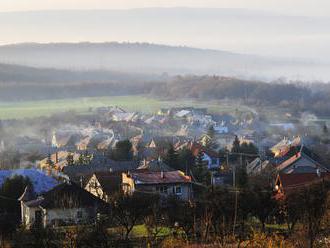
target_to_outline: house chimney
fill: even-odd
[[[317,168],[316,173],[318,177],[321,177],[321,172],[319,168]]]
[[[161,177],[163,180],[164,176],[164,173],[162,169],[161,173]]]

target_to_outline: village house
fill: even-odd
[[[246,167],[246,171],[248,175],[257,175],[262,173],[266,170],[268,170],[272,171],[273,169],[273,167],[269,161],[270,160],[262,160],[259,156],[252,161],[248,163],[247,163]]]
[[[203,156],[202,159],[203,161],[207,166],[209,170],[219,168],[220,166],[220,161],[219,154],[211,149],[207,148],[204,146],[198,143],[194,142],[190,142],[187,148],[191,150],[192,154],[196,157],[198,156],[199,152],[202,152]]]
[[[111,172],[95,172],[90,178],[87,183],[85,187],[84,187],[87,191],[106,202],[110,202],[112,196],[117,193],[121,191],[121,179],[122,181],[121,173]]]
[[[157,111],[157,115],[166,116],[172,115],[170,114],[172,113],[171,109],[166,108],[162,108]]]
[[[329,180],[330,178],[330,174],[329,172],[325,172],[321,173],[319,170],[317,173],[307,173],[291,174],[287,174],[281,173],[277,175],[275,182],[275,186],[274,191],[276,201],[277,200],[284,200],[286,195],[287,195],[300,189],[306,187],[315,183],[321,182],[323,180]]]
[[[64,167],[62,173],[66,176],[72,181],[77,183],[86,182],[94,172],[120,172],[134,170],[138,167],[138,161],[116,161],[112,160],[101,154],[94,153],[92,159],[89,164],[72,165]]]
[[[187,201],[192,199],[193,192],[192,191],[192,182],[191,177],[187,176],[181,171],[162,171],[158,172],[152,171],[139,171],[137,170],[133,172],[122,173],[122,182],[123,192],[127,194],[133,194],[134,192],[151,193],[155,193],[165,197],[172,195],[174,195],[183,200]]]
[[[219,124],[218,122],[215,126],[214,124],[214,129],[216,133],[221,134],[227,134],[229,131],[228,126],[226,126],[224,121],[223,121]]]
[[[75,145],[77,150],[79,150],[83,151],[88,149],[89,147],[90,149],[90,145],[92,138],[91,136],[87,136],[85,137],[84,137],[78,141]]]
[[[35,198],[30,189],[26,188],[23,194],[19,199],[21,203],[21,218],[22,223],[26,228],[30,228],[34,225],[37,225],[45,227],[50,226],[56,226],[72,224],[86,223],[90,223],[94,221],[100,211],[105,210],[106,206],[104,202],[92,194],[73,183],[64,183],[57,186],[40,196]]]
[[[315,173],[319,170],[321,172],[326,172],[330,170],[326,168],[326,167],[322,165],[317,161],[307,154],[308,152],[306,148],[302,145],[299,149],[298,151],[294,151],[294,154],[287,154],[289,155],[287,159],[277,165],[276,166],[277,171],[288,174],[295,173]]]
[[[38,167],[41,169],[45,171],[49,171],[53,170],[62,171],[64,167],[68,166],[68,159],[67,161],[68,155],[72,155],[72,162],[77,162],[80,156],[80,153],[73,153],[66,151],[56,151],[56,152],[47,157],[42,160],[38,162]]]
[[[292,148],[297,147],[301,145],[301,139],[299,136],[290,141],[289,139],[285,137],[279,142],[277,144],[270,148],[271,151],[274,155],[274,157],[281,157],[286,155]]]

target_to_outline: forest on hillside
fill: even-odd
[[[48,99],[63,99],[67,98],[130,95],[145,95],[162,99],[194,99],[204,101],[230,99],[244,104],[256,106],[275,106],[287,108],[296,111],[309,111],[321,116],[330,116],[330,84],[315,82],[308,83],[304,82],[296,82],[281,80],[266,82],[254,80],[245,80],[232,77],[184,75],[180,76],[158,75],[150,75],[101,70],[97,71],[76,71],[53,69],[43,69],[21,66],[0,64],[0,101],[4,102],[9,101],[41,100]]]

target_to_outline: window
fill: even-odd
[[[180,195],[182,194],[182,190],[181,186],[175,186],[175,194]]]
[[[157,186],[156,189],[156,191],[160,193],[161,194],[167,194],[168,192],[168,187],[166,186]]]

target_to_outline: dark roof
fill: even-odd
[[[96,176],[96,177],[101,186],[103,191],[108,195],[118,192],[121,190],[122,178],[121,172],[97,172],[93,174]]]
[[[156,172],[165,171],[173,171],[175,170],[162,161],[159,161],[158,159],[156,160],[150,161],[149,163],[143,164],[136,169],[141,170],[147,170]]]
[[[144,171],[138,172],[140,171],[135,171],[129,174],[132,178],[136,180],[136,184],[161,184],[182,183],[189,183],[191,182],[191,178],[189,176],[185,176],[184,172],[178,171],[160,172]]]
[[[33,189],[29,184],[28,186],[26,186],[24,191],[23,193],[18,200],[21,201],[25,202],[29,201],[33,199],[35,199],[36,195]]]
[[[42,195],[43,199],[40,203],[41,208],[50,209],[58,208],[62,209],[66,208],[87,207],[96,207],[104,205],[104,202],[95,196],[73,183],[64,183],[55,187],[51,190]]]
[[[94,160],[90,163],[92,164],[84,165],[79,165],[65,166],[63,169],[63,173],[69,176],[71,180],[78,181],[80,180],[80,177],[85,177],[89,175],[91,175],[96,172],[110,172],[110,171],[114,172],[118,171],[122,172],[136,169],[138,166],[138,162],[136,161],[116,161],[104,158],[103,159],[99,158],[100,159]]]
[[[156,148],[151,148],[147,147],[149,148],[143,148],[143,149],[140,153],[140,157],[143,158],[157,158],[158,155],[159,157],[159,153]]]

